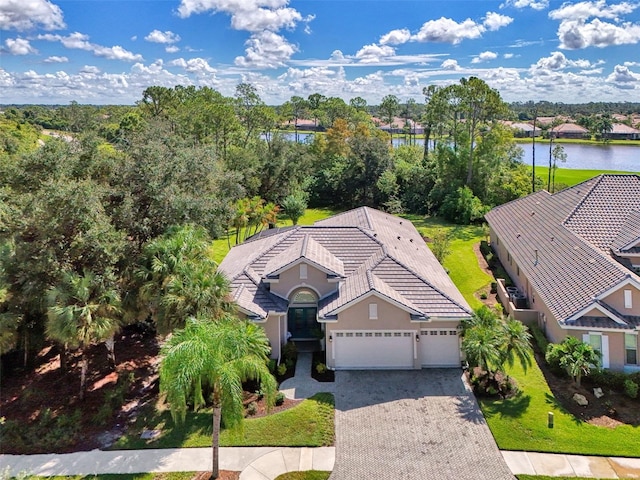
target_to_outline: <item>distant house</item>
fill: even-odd
[[[576,139],[589,139],[591,136],[589,130],[579,125],[572,123],[563,123],[551,129],[551,133],[553,134],[555,138]]]
[[[291,120],[287,121],[284,125],[285,128],[296,128],[297,130],[308,131],[318,131],[322,128],[318,126],[314,120],[304,119],[300,118],[295,122]]]
[[[601,175],[552,195],[543,190],[495,208],[486,215],[490,231],[491,245],[518,290],[512,294],[528,299],[528,308],[518,308],[506,297],[504,288],[499,285],[499,293],[510,313],[537,323],[552,342],[559,342],[568,335],[574,336],[592,345],[602,353],[602,367],[618,370],[640,371],[639,345],[640,319],[640,175]]]
[[[621,123],[614,123],[611,131],[604,134],[604,138],[612,140],[636,140],[640,139],[640,130]]]
[[[361,207],[317,222],[313,225],[268,230],[231,249],[219,268],[230,279],[233,298],[241,315],[263,326],[272,346],[272,357],[279,360],[283,346],[290,339],[300,345],[324,344],[328,367],[336,369],[417,369],[425,367],[460,367],[459,322],[472,314],[469,306],[410,221],[367,207]]]
[[[519,122],[508,122],[507,124],[514,132],[514,136],[520,138],[530,138],[537,137],[542,135],[542,130],[536,126],[534,130],[533,125],[529,123]]]
[[[404,134],[419,135],[424,134],[424,129],[422,125],[411,119],[407,119],[400,117],[394,117],[393,121],[390,124],[377,117],[371,117],[373,123],[381,130],[391,134]]]

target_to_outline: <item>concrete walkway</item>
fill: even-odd
[[[335,389],[335,384],[331,382],[319,382],[311,377],[312,359],[312,353],[304,352],[298,354],[294,376],[282,382],[280,389],[288,399],[305,399],[310,397],[317,393],[323,392],[334,393]]]
[[[182,449],[161,449],[79,452],[67,454],[21,455],[0,455],[0,475],[5,478],[9,475],[25,474],[43,476],[66,475],[95,475],[111,473],[155,473],[211,470],[211,448],[187,448]],[[224,470],[241,471],[241,480],[271,480],[285,472],[300,470],[333,470],[335,458],[335,447],[305,448],[250,447],[222,447],[220,451],[220,468]],[[602,457],[510,451],[501,451],[505,460],[513,475],[522,474],[556,476],[578,476],[588,478],[613,479],[640,479],[640,458]]]
[[[106,451],[97,450],[64,454],[22,455],[0,455],[0,475],[4,478],[10,475],[26,474],[39,476],[115,474],[211,471],[212,455],[212,448],[184,448],[180,449],[157,449]],[[241,480],[270,480],[285,472],[311,469],[332,471],[335,459],[335,447],[304,448],[253,447],[221,447],[220,452],[220,470],[241,471]]]

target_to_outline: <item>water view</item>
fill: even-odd
[[[605,170],[640,172],[640,146],[632,145],[592,145],[561,143],[568,158],[565,163],[559,163],[559,168]],[[549,143],[536,144],[536,166],[549,166]],[[523,161],[531,166],[533,162],[533,146],[529,144],[519,144],[523,151]],[[313,133],[298,132],[298,141],[304,143],[313,141]],[[393,137],[393,146],[397,147],[406,143],[404,136]],[[411,141],[417,145],[424,146],[424,139],[419,138]],[[287,133],[283,135],[291,141],[295,141],[295,134]]]

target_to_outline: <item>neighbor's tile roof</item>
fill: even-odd
[[[640,281],[637,275],[625,268],[611,256],[610,249],[626,221],[640,199],[640,178],[636,175],[602,175],[552,195],[544,190],[495,208],[485,216],[489,224],[530,283],[558,321],[563,323],[571,316],[594,303],[596,297],[631,277]]]
[[[317,222],[312,226],[298,226],[282,231],[261,234],[232,249],[219,266],[231,281],[231,286],[243,308],[264,318],[267,312],[276,308],[286,311],[286,301],[267,291],[262,281],[268,274],[279,271],[302,257],[346,278],[340,285],[338,292],[320,302],[318,314],[330,316],[337,309],[371,292],[375,292],[403,305],[406,309],[418,315],[452,318],[462,318],[470,315],[471,309],[410,221],[366,207],[361,207]],[[243,289],[238,295],[237,290],[241,285]]]

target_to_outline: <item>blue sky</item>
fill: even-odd
[[[423,102],[422,88],[430,84],[445,85],[462,77],[477,76],[499,91],[505,101],[544,100],[569,103],[596,101],[640,101],[640,2],[607,0],[560,2],[549,0],[464,1],[460,0],[97,0],[0,0],[0,103],[58,103],[131,104],[140,99],[143,90],[149,85],[186,85],[209,86],[230,97],[240,81],[254,84],[265,102],[278,105],[294,95],[305,97],[313,93],[350,99],[359,96],[376,105],[387,93]]]

